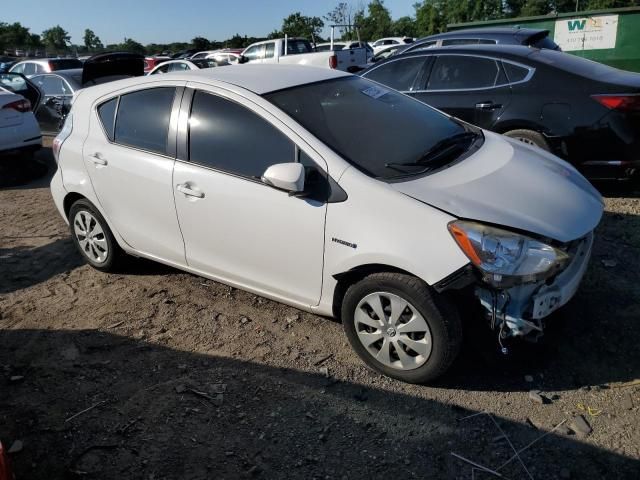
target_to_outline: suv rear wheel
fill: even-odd
[[[446,371],[458,354],[462,338],[461,321],[455,309],[443,298],[435,296],[424,282],[417,278],[406,274],[385,272],[370,275],[348,288],[343,301],[341,311],[344,328],[351,345],[366,364],[385,375],[410,383],[424,383],[434,380]]]

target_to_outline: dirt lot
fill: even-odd
[[[349,349],[339,324],[207,280],[147,262],[135,261],[123,274],[104,275],[83,264],[51,200],[48,185],[52,164],[48,148],[39,157],[49,165],[49,174],[26,185],[10,187],[21,180],[4,169],[0,173],[5,188],[0,189],[0,439],[19,450],[11,455],[19,479],[86,478],[90,479],[321,478],[378,478],[404,474],[409,478],[493,478],[450,454],[457,454],[502,473],[505,478],[567,479],[638,478],[640,467],[640,385],[630,384],[640,376],[640,200],[634,195],[607,199],[607,212],[599,229],[592,265],[577,298],[556,317],[543,343],[498,359],[471,338],[451,374],[433,387],[406,385],[370,372]],[[579,435],[566,428],[581,414],[594,431]],[[531,389],[541,390],[548,401],[541,405],[528,397]],[[538,440],[505,466],[513,453]]]

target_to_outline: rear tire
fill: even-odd
[[[549,145],[544,136],[538,132],[532,130],[524,129],[518,129],[506,132],[505,131],[504,135],[511,138],[516,139],[526,144],[536,146],[546,151],[550,151]]]
[[[95,269],[106,272],[113,272],[125,254],[118,245],[106,221],[93,205],[87,199],[80,199],[71,206],[69,213],[69,222],[70,230],[74,243],[85,260]]]
[[[346,335],[355,351],[367,365],[387,376],[411,383],[425,383],[435,380],[447,370],[458,355],[462,339],[462,325],[457,311],[444,297],[436,296],[423,281],[407,274],[384,272],[370,275],[348,288],[341,307],[341,315]]]

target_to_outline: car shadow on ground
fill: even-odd
[[[194,479],[217,478],[380,478],[392,475],[423,478],[484,478],[472,466],[452,456],[451,451],[494,470],[514,456],[509,441],[518,450],[537,440],[499,471],[507,478],[633,478],[639,464],[634,459],[595,447],[559,429],[541,439],[544,431],[503,418],[481,415],[464,419],[479,412],[431,400],[360,385],[294,369],[280,368],[226,358],[175,350],[165,346],[101,331],[0,330],[0,363],[3,367],[0,394],[0,435],[5,443],[22,440],[22,450],[12,456],[18,478],[42,479],[59,478],[171,478]]]
[[[23,246],[18,246],[6,248],[0,247],[0,263],[1,269],[0,288],[0,295],[31,287],[46,281],[57,275],[68,273],[84,264],[82,257],[75,249],[75,245],[70,237],[58,238],[42,246],[35,247]],[[0,237],[0,242],[6,241],[8,237]]]
[[[20,154],[4,154],[0,155],[0,188],[4,189],[21,188],[36,188],[48,186],[51,178],[57,167],[50,147],[45,147],[38,151],[32,159]]]

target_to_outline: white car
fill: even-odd
[[[37,74],[48,73],[60,70],[82,68],[82,61],[75,58],[46,58],[42,59],[31,59],[17,62],[10,68],[9,72],[22,74],[29,78],[30,77]]]
[[[541,334],[544,318],[565,303],[575,294],[589,261],[594,229],[602,218],[603,204],[600,195],[572,166],[544,151],[461,122],[407,96],[363,78],[328,69],[275,65],[249,65],[118,81],[80,91],[56,146],[58,169],[51,183],[53,198],[85,260],[99,270],[110,271],[128,254],[151,259],[324,316],[340,317],[353,348],[367,364],[389,376],[411,382],[429,382],[443,373],[456,357],[462,340],[460,308],[476,306],[486,324],[503,343],[509,337]]]
[[[176,72],[193,70],[197,70],[205,68],[212,68],[218,66],[217,62],[213,59],[205,58],[187,60],[183,59],[175,60],[170,60],[159,64],[147,73],[147,75],[154,75],[172,72]]]
[[[41,97],[39,90],[21,75],[13,73],[0,74],[0,154],[5,154],[9,152],[14,152],[30,156],[42,146],[42,138],[40,128],[33,112],[37,106]]]
[[[221,49],[214,49],[216,50],[212,50],[200,51],[192,55],[189,59],[199,59],[210,58],[210,55],[216,54],[216,53],[220,52]]]
[[[396,45],[401,46],[409,44],[414,42],[414,38],[410,37],[385,37],[387,38],[382,38],[370,43],[371,47],[372,45],[374,55],[380,51],[390,46]]]

